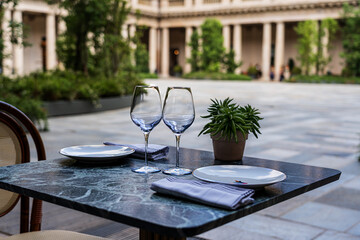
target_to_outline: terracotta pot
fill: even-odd
[[[211,136],[213,143],[213,147],[215,159],[225,161],[241,161],[243,157],[244,150],[246,141],[248,138],[248,134],[246,134],[245,139],[240,131],[237,133],[238,141],[236,144],[235,140],[228,140],[224,138],[219,138],[219,135]]]

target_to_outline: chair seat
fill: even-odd
[[[109,240],[109,239],[80,233],[62,230],[47,230],[43,231],[31,232],[10,236],[5,238],[0,238],[0,240]]]

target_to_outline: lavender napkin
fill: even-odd
[[[158,160],[162,159],[166,157],[169,151],[169,147],[167,146],[153,144],[149,144],[148,147],[148,159],[151,160]],[[134,157],[140,158],[144,158],[145,156],[145,148],[144,144],[118,144],[109,142],[105,142],[102,144],[107,145],[122,146],[126,146],[134,149],[136,151],[131,155]]]
[[[235,186],[213,183],[206,182],[199,180],[191,180],[172,177],[168,178],[164,178],[153,183],[152,182],[151,189],[159,193],[170,195],[191,200],[205,204],[226,209],[233,210],[245,205],[253,203],[255,201],[252,197],[255,191],[251,189],[246,189]]]

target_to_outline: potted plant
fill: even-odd
[[[243,107],[233,102],[233,99],[227,98],[223,101],[220,101],[211,99],[212,103],[207,110],[209,114],[205,116],[200,116],[203,118],[209,118],[210,122],[206,124],[199,134],[210,134],[212,139],[215,158],[219,160],[230,161],[237,161],[242,160],[245,144],[249,133],[252,133],[257,139],[259,133],[261,135],[259,121],[263,119],[259,116],[260,114],[259,110],[249,105]]]
[[[179,65],[175,65],[173,68],[174,75],[177,77],[180,77],[182,74],[182,67]]]
[[[251,77],[253,79],[255,79],[258,73],[258,71],[255,66],[249,66],[248,70],[247,71],[247,75]]]

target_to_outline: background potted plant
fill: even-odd
[[[182,67],[179,65],[175,65],[173,68],[174,75],[177,77],[180,77],[182,74]]]
[[[259,116],[260,114],[259,110],[248,105],[242,107],[237,104],[232,102],[234,100],[227,97],[224,101],[220,101],[211,99],[212,103],[207,110],[209,114],[205,116],[200,116],[203,118],[209,118],[210,122],[206,124],[199,134],[210,134],[213,141],[213,146],[215,158],[219,160],[230,161],[237,161],[242,160],[246,139],[248,138],[248,134],[251,133],[257,138],[259,133],[261,135],[259,121],[263,119]]]

